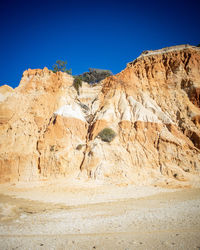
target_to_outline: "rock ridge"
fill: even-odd
[[[200,168],[200,74],[200,49],[189,45],[181,45],[144,53],[132,62],[128,63],[126,68],[119,74],[105,78],[100,84],[93,86],[84,83],[78,96],[73,86],[73,77],[65,73],[60,72],[54,73],[46,68],[25,71],[18,87],[14,90],[7,86],[0,87],[0,182],[41,181],[58,178],[82,178],[86,180],[91,178],[98,181],[123,185],[132,184],[139,185],[182,186],[199,186]],[[98,137],[99,132],[107,127],[113,129],[117,135],[114,140],[109,143],[103,141]]]

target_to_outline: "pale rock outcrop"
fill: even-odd
[[[10,86],[6,85],[4,85],[0,87],[0,103],[4,101],[5,101],[8,96],[12,95],[13,91],[13,90]]]
[[[200,186],[200,67],[200,49],[189,45],[181,45],[154,51],[147,51],[135,60],[127,65],[126,69],[114,76],[109,77],[93,87],[84,82],[78,96],[73,86],[73,78],[68,74],[59,72],[55,74],[46,68],[42,70],[29,70],[24,72],[22,79],[17,89],[5,91],[6,87],[0,88],[0,181],[25,181],[40,180],[63,177],[93,179],[119,184],[125,184],[130,183],[140,185],[144,184],[177,186]],[[102,141],[98,134],[105,127],[111,127],[117,135],[111,143]]]

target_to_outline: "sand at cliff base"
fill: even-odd
[[[200,189],[168,189],[152,187],[116,186],[110,185],[104,186],[91,183],[87,183],[83,185],[74,184],[70,186],[57,183],[49,183],[45,185],[30,185],[20,184],[14,185],[8,184],[0,186],[0,248],[3,249],[200,249]]]

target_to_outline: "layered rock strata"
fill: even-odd
[[[108,77],[99,84],[93,87],[84,82],[78,96],[73,86],[73,78],[65,73],[54,73],[46,68],[42,70],[31,70],[25,71],[19,86],[15,90],[5,86],[0,87],[0,143],[0,182],[45,180],[63,177],[93,179],[119,184],[142,184],[187,186],[192,185],[199,185],[200,169],[200,90],[200,49],[187,45],[182,45],[155,51],[147,51],[135,60],[127,65],[126,69],[114,76]],[[110,143],[102,141],[98,134],[106,127],[112,128],[116,134],[115,139]]]

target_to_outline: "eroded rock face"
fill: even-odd
[[[19,87],[0,104],[1,116],[0,115],[1,129],[0,139],[1,143],[0,152],[0,171],[1,181],[28,181],[44,179],[51,177],[64,176],[69,173],[79,170],[80,162],[83,158],[81,153],[75,155],[75,151],[76,143],[81,143],[86,136],[87,130],[87,123],[72,115],[68,120],[62,112],[58,112],[63,106],[68,105],[70,109],[69,112],[73,112],[73,106],[78,105],[75,102],[76,96],[76,92],[72,86],[73,78],[65,73],[60,73],[55,74],[46,68],[42,70],[31,70],[25,71]],[[76,128],[80,126],[82,133]]]
[[[62,177],[89,178],[120,184],[132,183],[137,184],[170,185],[178,186],[199,185],[200,169],[200,111],[199,107],[200,71],[200,49],[195,47],[183,45],[144,53],[134,61],[128,64],[125,70],[118,74],[107,78],[100,84],[92,87],[84,83],[78,97],[72,85],[74,78],[64,73],[54,74],[46,68],[42,70],[29,70],[25,72],[18,88],[6,95],[1,89],[0,116],[1,133],[0,138],[0,181],[18,181],[39,180]],[[112,128],[117,135],[113,141],[109,143],[101,140],[98,135],[100,131],[107,127]]]

